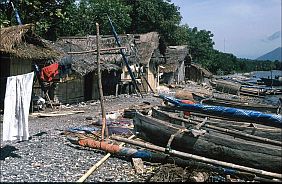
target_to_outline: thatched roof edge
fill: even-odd
[[[26,25],[21,25],[13,26],[2,28],[0,30],[0,52],[3,54],[7,54],[13,57],[28,59],[53,59],[59,57],[61,53],[58,52],[54,50],[50,47],[49,42],[44,40],[34,33],[34,25],[32,24],[24,24]]]
[[[208,78],[213,76],[213,74],[211,72],[204,68],[200,65],[196,63],[191,63],[191,67],[192,66],[202,71],[205,77],[209,77]]]

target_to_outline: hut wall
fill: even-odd
[[[84,88],[83,86],[84,82],[84,78],[82,77],[80,77],[73,80],[67,81],[61,83],[57,83],[57,85],[54,91],[54,95],[55,101],[58,101],[64,104],[69,103],[75,103],[79,102],[84,101]]]
[[[156,79],[157,73],[156,69],[151,61],[150,63],[149,61],[149,66],[147,74],[146,78],[147,77],[148,82],[153,90],[156,92],[156,89],[158,85],[157,82],[157,77]],[[147,87],[147,89],[145,90],[150,91],[150,89],[148,85],[146,85]]]
[[[16,59],[11,59],[10,70],[10,76],[12,76],[24,74],[31,72],[33,70],[32,67],[32,61],[30,60],[22,60],[21,58],[21,60],[14,58]]]
[[[193,66],[186,66],[185,71],[185,73],[186,79],[197,82],[202,82],[204,79],[203,73],[197,68]]]

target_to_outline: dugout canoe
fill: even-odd
[[[253,103],[247,102],[245,101],[233,100],[221,97],[205,97],[201,95],[196,93],[192,93],[194,99],[195,99],[203,104],[212,105],[222,106],[239,108],[241,109],[245,109],[258,111],[265,112],[277,113],[278,106],[276,105],[272,105]]]
[[[213,131],[207,131],[202,128],[198,129],[195,127],[191,127],[188,129],[180,125],[171,124],[171,123],[154,118],[152,116],[146,115],[136,112],[133,123],[135,130],[141,138],[158,146],[162,146],[184,152],[198,155],[217,160],[223,161],[254,168],[277,173],[282,173],[282,146],[274,145],[246,139],[241,137],[235,137],[215,130]]]
[[[181,100],[171,97],[163,95],[159,95],[157,96],[168,102],[172,104],[177,108],[182,111],[186,111],[200,113],[213,116],[221,117],[232,120],[237,121],[241,121],[253,123],[260,124],[268,126],[282,128],[282,115],[273,114],[269,114],[257,111],[250,110],[237,108],[228,107],[220,106],[216,106],[197,104],[186,104],[181,102]]]
[[[160,106],[152,108],[152,117],[175,124],[184,126],[188,128],[205,121],[205,124],[201,127],[205,129],[205,130],[210,131],[217,130],[227,134],[232,135],[235,137],[243,137],[259,141],[282,146],[282,129],[257,124],[253,124],[246,122],[241,122],[231,121],[214,118],[207,116],[199,114],[191,113],[189,119],[181,117],[184,116],[179,111],[171,109],[165,106]],[[204,118],[208,118],[206,122]]]

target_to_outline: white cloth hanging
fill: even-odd
[[[3,130],[3,141],[12,140],[17,140],[21,141],[24,140],[28,140],[29,136],[28,125],[28,118],[31,98],[32,88],[33,84],[34,72],[21,75],[13,76],[7,78],[6,89],[4,104]]]

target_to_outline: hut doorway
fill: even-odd
[[[1,85],[0,90],[0,98],[1,102],[0,105],[0,109],[4,109],[4,103],[6,87],[6,81],[8,76],[9,78],[10,74],[10,60],[8,59],[6,60],[2,60],[0,63],[0,87]]]
[[[92,96],[93,82],[93,72],[89,72],[91,73],[86,74],[84,80],[84,99],[85,101],[92,100]]]

